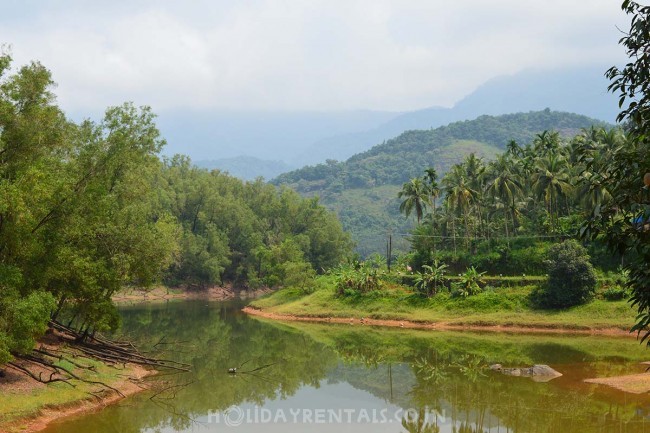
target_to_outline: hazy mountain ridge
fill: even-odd
[[[271,179],[283,173],[296,168],[287,164],[283,161],[275,160],[263,160],[258,158],[247,156],[238,156],[238,157],[218,159],[216,160],[203,160],[195,161],[194,164],[199,167],[211,170],[216,169],[227,173],[238,178],[249,181],[261,177],[265,179]]]
[[[397,194],[402,184],[413,177],[422,175],[425,168],[435,167],[441,177],[452,166],[471,153],[489,160],[504,150],[508,142],[513,139],[523,145],[532,141],[536,135],[546,130],[557,130],[565,137],[570,137],[591,126],[611,126],[604,122],[581,115],[548,110],[495,116],[481,116],[474,120],[457,122],[436,129],[407,131],[396,137],[354,156],[343,162],[330,161],[283,174],[271,182],[277,185],[286,184],[306,196],[318,195],[326,206],[337,212],[346,230],[350,231],[358,243],[360,252],[365,254],[382,251],[386,233],[390,231],[405,233],[412,223],[399,214]]]
[[[159,112],[158,124],[168,143],[165,154],[181,153],[189,155],[194,160],[222,160],[242,156],[251,156],[260,160],[281,161],[295,167],[323,162],[329,159],[344,160],[392,138],[407,130],[420,130],[434,128],[458,121],[476,118],[481,115],[493,115],[540,110],[549,107],[554,110],[580,113],[599,120],[613,122],[617,113],[616,97],[606,92],[608,82],[603,75],[608,65],[554,70],[527,70],[508,76],[497,77],[486,82],[451,108],[433,107],[404,113],[379,111],[301,112],[233,112],[214,110],[180,110]],[[219,168],[234,173],[237,168],[222,161]],[[255,175],[267,176],[260,172]]]
[[[596,66],[585,68],[573,68],[556,71],[540,70],[526,70],[513,75],[497,77],[486,82],[451,108],[433,107],[401,114],[373,129],[356,133],[325,138],[312,145],[301,156],[303,160],[312,164],[329,159],[345,159],[408,130],[436,128],[453,122],[472,119],[482,115],[499,115],[511,113],[543,110],[548,107],[557,111],[577,113],[606,122],[614,122],[617,114],[617,102],[615,96],[607,92],[608,81],[603,75],[608,66]]]

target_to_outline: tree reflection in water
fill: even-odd
[[[224,411],[234,405],[278,406],[296,404],[306,407],[313,403],[307,396],[334,407],[353,395],[358,406],[377,405],[396,408],[415,408],[418,414],[435,413],[435,418],[422,416],[404,420],[402,427],[405,432],[557,432],[614,432],[622,428],[631,433],[642,432],[650,406],[646,396],[628,396],[582,382],[583,378],[634,372],[638,362],[648,355],[630,340],[570,336],[540,337],[418,331],[299,323],[283,324],[255,319],[243,315],[237,303],[182,302],[164,305],[148,305],[122,309],[123,325],[122,335],[151,348],[158,342],[179,343],[161,345],[170,351],[165,355],[193,365],[192,372],[162,378],[171,392],[151,400],[151,392],[137,395],[101,412],[52,426],[47,433],[96,432],[189,431],[198,424],[205,431],[218,431],[215,426],[207,425],[208,414]],[[527,378],[509,377],[487,370],[486,366],[495,362],[516,366],[547,363],[568,374],[548,383],[537,383]],[[395,425],[361,425],[355,426],[357,431],[395,431]],[[244,365],[243,372],[265,366],[253,374],[228,374],[228,368]],[[319,394],[319,389],[326,386],[340,394]],[[340,426],[332,425],[331,431],[340,431]]]

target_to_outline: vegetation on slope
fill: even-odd
[[[302,194],[309,196],[318,195],[326,206],[337,211],[345,229],[349,231],[357,243],[357,249],[363,255],[384,251],[387,234],[391,231],[404,233],[412,226],[412,222],[405,221],[393,212],[386,213],[384,203],[395,198],[386,194],[386,185],[400,185],[417,176],[426,168],[432,167],[442,174],[469,154],[488,160],[494,159],[513,140],[520,143],[530,143],[535,136],[545,130],[556,129],[560,137],[571,136],[593,125],[603,125],[599,122],[581,115],[545,111],[499,116],[482,116],[475,120],[456,123],[432,130],[406,132],[397,137],[343,162],[330,161],[284,174],[273,180],[274,184],[287,184]],[[374,203],[354,203],[351,199],[366,191],[379,197]],[[370,222],[364,222],[365,215],[374,216]]]
[[[150,110],[128,104],[108,109],[102,122],[85,121],[78,125],[68,120],[56,103],[50,71],[38,63],[32,63],[11,74],[11,56],[0,53],[0,365],[15,357],[30,353],[37,338],[44,333],[50,320],[64,320],[79,331],[80,339],[117,327],[119,319],[110,297],[125,286],[149,287],[160,281],[200,288],[225,282],[244,285],[269,285],[294,284],[340,262],[350,249],[350,242],[335,216],[320,206],[317,199],[303,199],[296,193],[259,182],[246,183],[216,171],[212,172],[192,167],[188,159],[180,156],[162,161],[158,155],[165,142],[160,136]]]

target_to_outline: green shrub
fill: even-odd
[[[610,301],[614,301],[626,299],[628,295],[627,291],[623,288],[619,287],[609,287],[602,293],[603,299]]]
[[[382,287],[380,270],[371,266],[369,263],[356,261],[351,264],[341,265],[332,272],[335,278],[336,293],[340,296],[348,296],[367,293],[378,290]]]
[[[414,277],[415,285],[418,292],[422,295],[429,297],[437,293],[439,287],[444,287],[443,284],[444,283],[447,265],[441,263],[437,260],[435,260],[432,266],[426,265],[422,265],[423,272],[417,272]]]
[[[548,255],[548,281],[532,294],[533,300],[541,307],[552,308],[564,308],[582,304],[589,300],[594,294],[597,281],[595,272],[586,249],[574,240],[568,240],[550,247]]]
[[[475,295],[482,291],[481,285],[485,283],[482,278],[485,272],[478,272],[474,267],[470,267],[460,276],[460,280],[452,284],[452,287],[454,295],[465,298]]]
[[[26,297],[20,297],[16,292],[8,291],[0,304],[0,365],[12,359],[12,355],[29,353],[34,348],[37,339],[43,335],[46,331],[51,312],[55,306],[55,301],[51,294],[39,291],[33,292]]]

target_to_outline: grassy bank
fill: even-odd
[[[545,328],[569,330],[596,330],[613,329],[628,330],[634,323],[635,313],[626,301],[608,301],[596,298],[587,304],[563,310],[543,310],[534,308],[529,301],[529,295],[535,286],[519,286],[491,288],[476,295],[465,298],[451,296],[447,291],[428,298],[415,294],[406,286],[390,285],[380,290],[354,296],[337,295],[331,277],[325,276],[317,280],[317,289],[311,293],[296,289],[284,289],[252,302],[250,306],[274,314],[321,318],[325,317],[340,318],[365,318],[385,320],[405,320],[422,323],[442,323],[455,326],[503,326],[533,328]]]
[[[115,391],[101,385],[74,380],[69,383],[59,382],[42,384],[11,368],[6,368],[5,377],[0,378],[0,433],[9,433],[40,430],[46,427],[49,422],[70,415],[91,411],[109,404],[143,389],[138,382],[151,373],[142,367],[128,364],[123,367],[111,367],[101,362],[77,356],[75,363],[89,368],[79,368],[65,360],[58,363],[64,368],[71,370],[81,378],[90,381],[101,382],[118,391]],[[50,375],[43,375],[46,380]]]

